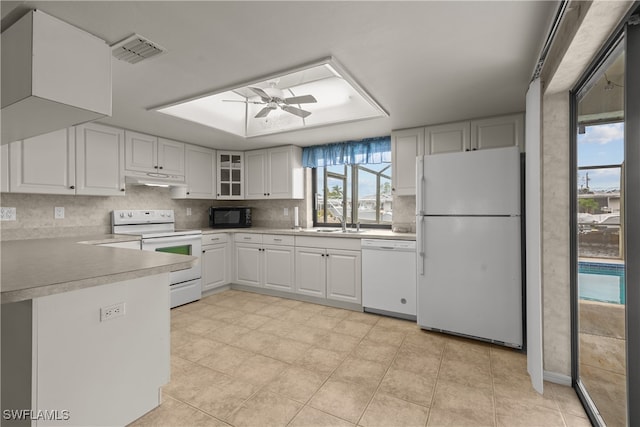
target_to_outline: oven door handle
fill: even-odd
[[[162,246],[173,243],[178,243],[191,241],[194,242],[198,242],[201,240],[201,236],[197,235],[185,235],[183,236],[160,237],[154,238],[143,238],[142,241],[143,249],[145,245],[157,247]]]

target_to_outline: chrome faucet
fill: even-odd
[[[346,218],[343,216],[341,219],[341,223],[342,231],[345,232],[346,232]]]

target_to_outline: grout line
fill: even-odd
[[[440,362],[438,366],[438,369],[434,383],[432,395],[431,400],[429,406],[429,414],[425,426],[427,426],[432,416],[432,410],[434,406],[434,403],[436,395],[440,373],[443,361],[449,344],[449,340],[445,340],[445,344],[440,358]]]
[[[492,395],[493,408],[494,416],[494,425],[496,426],[498,425],[497,414],[497,405],[495,389],[494,368],[494,359],[492,355],[493,351],[493,347],[489,347],[489,351],[490,373],[491,377]]]
[[[378,383],[374,392],[369,400],[366,405],[362,413],[355,424],[359,425],[364,415],[378,392],[383,381],[388,372],[395,361],[397,357],[401,347],[404,343],[407,337],[407,333],[405,333],[401,343],[397,347],[396,351],[393,358]],[[373,327],[369,330],[373,329]],[[363,338],[361,341],[365,339]]]

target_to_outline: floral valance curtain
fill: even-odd
[[[307,147],[303,147],[302,158],[303,166],[311,168],[323,167],[331,165],[350,164],[373,164],[387,162],[391,162],[391,140],[390,136],[370,138],[357,141],[348,141]]]

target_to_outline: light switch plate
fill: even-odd
[[[54,219],[64,219],[64,207],[55,207],[54,210]]]

